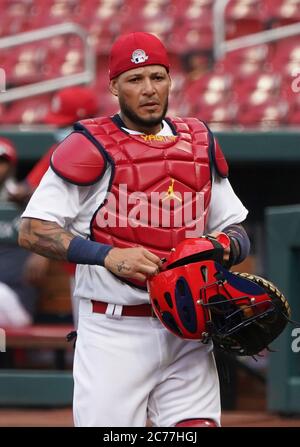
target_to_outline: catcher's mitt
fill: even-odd
[[[274,284],[258,276],[245,273],[233,273],[214,260],[213,246],[209,239],[203,240],[189,240],[181,242],[172,253],[166,265],[166,269],[149,280],[148,285],[151,302],[155,313],[165,327],[180,338],[201,341],[205,343],[212,339],[216,347],[235,354],[244,356],[257,354],[269,345],[284,329],[290,317],[290,308],[286,299]]]
[[[217,348],[240,355],[247,356],[251,356],[259,353],[269,345],[273,340],[277,338],[284,329],[291,315],[291,311],[288,302],[284,296],[274,284],[267,280],[256,275],[245,273],[233,272],[233,274],[250,281],[262,288],[267,296],[270,300],[270,309],[260,315],[256,316],[251,306],[241,306],[245,318],[242,324],[227,334],[212,333],[212,338]],[[212,320],[220,317],[212,311]],[[226,319],[226,311],[222,318]]]

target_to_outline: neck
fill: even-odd
[[[126,128],[143,133],[144,134],[151,135],[149,134],[155,135],[161,131],[162,127],[162,123],[160,123],[156,125],[151,126],[147,126],[142,124],[137,124],[137,123],[133,121],[121,112],[120,111],[120,116]]]

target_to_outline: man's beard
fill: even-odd
[[[119,101],[120,107],[122,114],[126,116],[129,119],[136,124],[145,128],[151,128],[161,123],[164,118],[165,118],[168,108],[168,98],[167,98],[162,112],[160,116],[155,118],[150,118],[146,119],[142,118],[135,113],[131,108],[129,108],[123,99],[119,97]]]

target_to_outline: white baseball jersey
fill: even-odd
[[[78,332],[74,362],[74,399],[73,406],[75,426],[126,427],[145,426],[148,417],[154,426],[169,427],[182,420],[198,418],[210,418],[220,425],[220,398],[218,378],[211,343],[205,345],[199,342],[182,340],[165,329],[158,319],[150,317],[121,317],[122,305],[135,305],[149,302],[148,293],[123,283],[102,266],[77,265],[75,293],[79,298],[80,306]],[[61,179],[50,168],[45,175],[22,216],[56,222],[74,235],[90,238],[90,221],[99,204],[103,202],[107,192],[110,178],[110,166],[97,184],[90,186],[76,186]],[[231,224],[243,222],[247,215],[247,211],[235,194],[228,180],[215,175],[212,186],[211,200],[205,232],[219,231]],[[106,310],[106,315],[93,312],[91,299],[103,301],[113,304]],[[165,121],[163,128],[158,135],[170,136],[173,132]]]

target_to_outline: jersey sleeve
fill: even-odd
[[[248,214],[248,211],[234,191],[228,179],[219,177],[220,176],[214,174],[213,178],[211,200],[208,215],[205,231],[206,234],[215,231],[222,231],[222,229],[231,224],[240,223],[245,220]]]
[[[33,218],[55,222],[61,226],[66,227],[69,221],[75,218],[79,211],[80,207],[80,193],[79,188],[66,182],[58,177],[51,169],[48,169],[41,181],[38,187],[33,194],[25,210],[22,215],[22,217],[26,217]]]

